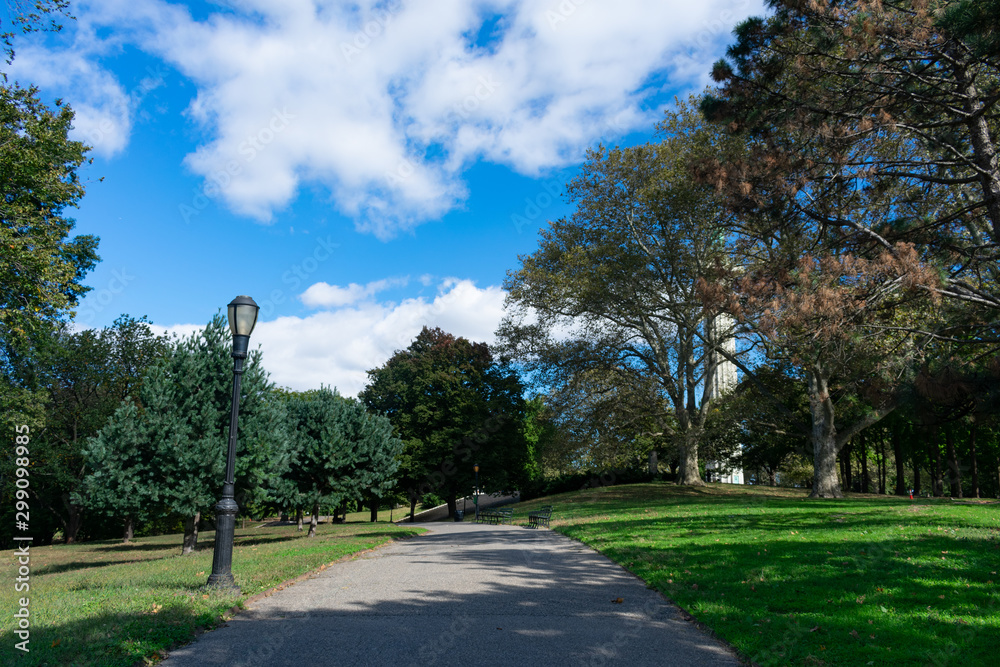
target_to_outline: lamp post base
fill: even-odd
[[[218,590],[237,594],[241,594],[241,589],[236,583],[232,573],[225,573],[223,574],[212,574],[206,583],[205,588]]]

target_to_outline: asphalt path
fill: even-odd
[[[394,543],[333,566],[315,576],[260,599],[223,626],[172,652],[162,664],[166,667],[224,666],[335,666],[428,665],[476,667],[527,665],[721,666],[739,664],[731,650],[682,618],[679,610],[616,564],[585,546],[549,530],[452,522],[424,524],[429,533]]]

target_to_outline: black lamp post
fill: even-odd
[[[238,506],[234,499],[235,455],[237,441],[239,400],[244,361],[247,355],[249,337],[256,323],[259,307],[250,296],[237,296],[228,306],[228,318],[233,340],[234,375],[227,458],[222,497],[215,507],[216,513],[216,531],[212,573],[206,585],[239,591],[231,571],[235,523]]]
[[[476,514],[476,520],[478,523],[479,513],[478,501],[479,489],[478,477],[479,469],[479,464],[475,462],[474,466],[475,478],[475,491],[474,502]]]

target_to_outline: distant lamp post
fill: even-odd
[[[250,334],[256,324],[259,307],[250,296],[237,296],[228,306],[228,320],[232,335],[234,374],[226,469],[222,497],[215,507],[216,513],[216,531],[212,573],[206,585],[239,591],[231,571],[235,524],[238,505],[234,499],[235,455],[237,441],[239,400],[244,361],[247,355]]]
[[[475,487],[474,502],[476,514],[476,520],[478,523],[479,513],[478,499],[479,491],[479,485],[478,478],[479,468],[479,464],[475,462],[474,466],[475,478]]]

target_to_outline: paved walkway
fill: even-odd
[[[358,666],[451,665],[462,667],[596,665],[661,666],[738,665],[729,649],[680,618],[678,610],[614,563],[586,547],[549,530],[453,523],[424,524],[429,533],[390,545],[325,570],[319,576],[296,584],[261,600],[222,627],[177,650],[162,664],[166,667],[190,667],[208,665],[310,667],[314,665]]]

